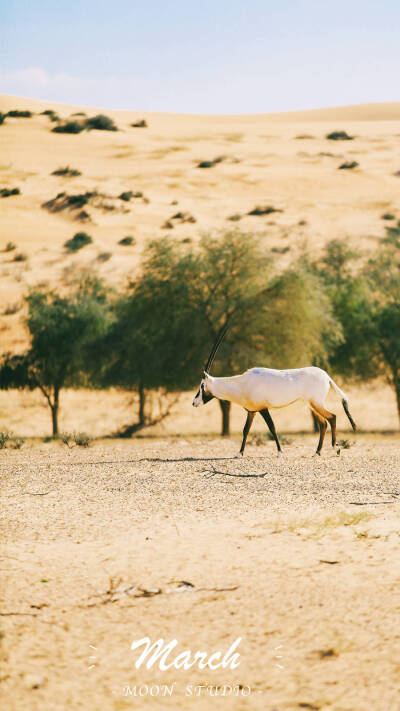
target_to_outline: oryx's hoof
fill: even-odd
[[[284,456],[282,451],[278,451],[277,456],[277,458],[280,458]]]
[[[241,458],[243,457],[243,453],[239,451],[234,457],[235,458]]]
[[[312,456],[314,457],[312,458],[320,457],[321,455],[321,453],[319,452],[315,452]]]
[[[340,456],[341,452],[341,450],[339,447],[336,451],[337,456]]]

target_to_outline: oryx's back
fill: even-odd
[[[243,379],[242,384],[246,402],[245,407],[250,410],[259,410],[266,407],[281,407],[301,399],[310,399],[311,392],[318,400],[322,393],[324,398],[329,390],[330,378],[326,372],[316,367],[311,366],[305,368],[281,370],[260,367],[250,369],[241,376]]]

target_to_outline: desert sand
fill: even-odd
[[[400,697],[399,668],[399,438],[358,437],[355,445],[337,457],[327,449],[320,460],[311,459],[314,443],[311,438],[296,438],[278,461],[272,444],[249,447],[246,459],[233,460],[239,441],[173,439],[97,444],[92,448],[67,450],[56,444],[26,446],[25,451],[0,451],[4,516],[2,630],[3,705],[7,711],[81,709],[85,711],[139,709],[241,709],[292,711],[300,709],[343,711],[397,711]],[[178,639],[180,650],[225,651],[240,636],[240,666],[234,670],[134,668],[137,656],[130,648],[133,641],[149,636],[152,641]],[[249,696],[215,696],[226,685],[240,688]],[[187,695],[188,684],[199,688],[200,696]],[[164,686],[173,687],[173,697],[160,695]]]

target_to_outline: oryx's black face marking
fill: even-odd
[[[215,397],[213,396],[209,390],[208,383],[209,379],[206,377],[202,379],[199,390],[197,392],[192,404],[195,408],[205,404]]]

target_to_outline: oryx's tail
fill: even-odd
[[[342,399],[342,404],[345,412],[351,424],[353,431],[357,430],[356,429],[356,425],[349,411],[348,404],[348,399],[344,392],[339,388],[332,378],[330,378],[330,383],[332,386],[340,396]]]

